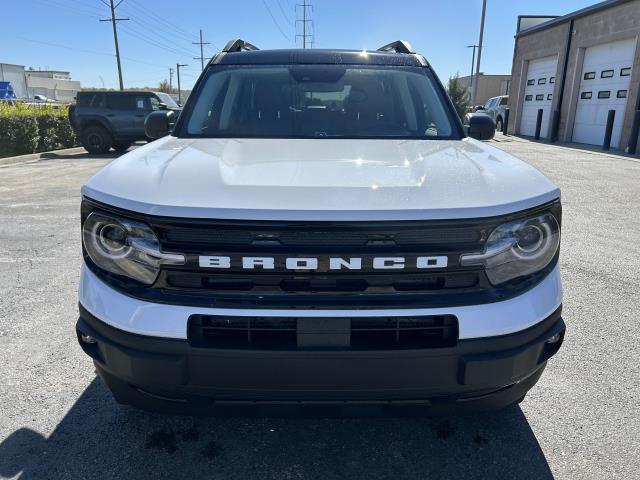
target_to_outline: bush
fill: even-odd
[[[20,103],[9,104],[0,102],[0,157],[33,153],[71,147],[78,145],[77,141],[68,119],[68,107],[64,106],[40,105],[27,105]]]
[[[469,108],[469,101],[467,89],[461,85],[458,74],[457,73],[448,80],[447,92],[453,104],[456,111],[461,119],[463,119]]]

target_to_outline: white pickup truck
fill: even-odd
[[[462,123],[428,62],[405,42],[395,42],[375,51],[327,50],[262,50],[236,39],[210,61],[177,121],[173,111],[152,112],[145,121],[146,135],[158,139],[113,161],[83,186],[81,214],[84,263],[79,291],[78,340],[118,402],[156,411],[217,415],[237,408],[266,412],[272,407],[300,411],[352,412],[366,405],[387,414],[402,410],[432,414],[498,409],[522,400],[562,344],[565,328],[561,315],[562,290],[558,265],[561,217],[560,190],[533,167],[479,140],[492,138],[495,126],[487,115],[470,115]]]

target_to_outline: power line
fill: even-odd
[[[289,24],[289,25],[293,27],[294,25],[294,23],[293,22],[285,12],[284,8],[283,8],[280,0],[277,0],[277,3],[281,12],[283,16]]]
[[[195,57],[192,59],[199,59],[201,63],[201,68],[203,72],[204,69],[204,55],[203,46],[208,44],[209,46],[210,42],[204,42],[203,39],[202,29],[200,29],[199,32],[199,42],[192,42],[192,44],[201,46],[200,47],[200,57]]]
[[[115,13],[116,8],[125,0],[120,0],[114,7],[114,0],[110,0],[108,5],[105,0],[100,0],[110,8],[111,15],[111,19],[99,19],[100,22],[110,21],[112,24],[116,56],[118,72],[120,90],[124,89],[123,85],[122,72],[119,49],[117,33],[117,29],[116,25],[118,21],[126,21],[130,18],[116,18]]]
[[[192,53],[185,50],[181,51],[167,45],[159,42],[145,34],[132,29],[128,27],[123,26],[122,28],[125,33],[153,46],[172,53],[179,56],[192,55]]]
[[[111,57],[115,57],[114,54],[76,47],[66,45],[31,39],[22,36],[6,35],[6,36],[32,43],[58,48],[94,55],[98,55]],[[167,68],[163,65],[157,64],[145,61],[124,56],[121,56],[121,59],[131,62],[162,68],[162,69]]]
[[[285,33],[282,29],[279,24],[276,20],[271,11],[271,10],[265,0],[262,0],[263,5],[264,5],[268,12],[274,24],[275,24],[277,28],[286,40],[290,42],[291,38],[285,34]]]

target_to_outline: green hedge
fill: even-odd
[[[12,104],[0,103],[0,157],[27,154],[77,146],[78,142],[75,136],[68,119],[68,110],[67,106],[36,105],[32,106],[19,103]]]

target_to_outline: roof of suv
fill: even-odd
[[[225,47],[222,52],[218,54],[211,60],[211,64],[232,65],[263,64],[330,64],[418,66],[428,66],[426,59],[415,52],[409,43],[404,41],[396,41],[382,47],[375,51],[339,49],[283,49],[261,50],[246,41],[239,39],[232,39]]]

